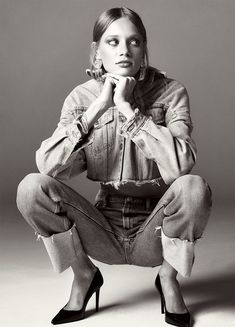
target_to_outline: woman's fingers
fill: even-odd
[[[101,73],[102,71],[86,69],[86,74],[91,77],[94,78],[98,79],[99,78],[103,78],[105,81],[108,77],[109,79],[109,81],[112,82],[113,85],[117,85],[120,81],[121,83],[122,84],[131,84],[134,86],[136,83],[136,81],[134,77],[128,76],[122,76],[117,74],[107,73],[106,73],[101,76]]]
[[[109,94],[110,97],[110,92],[112,93],[112,97],[115,105],[116,104],[122,102],[128,102],[130,98],[132,95],[136,82],[135,78],[130,76],[122,76],[115,74],[109,73],[107,73],[102,76],[105,80],[103,91],[103,95],[108,94]]]
[[[111,77],[115,80],[113,81],[122,82],[120,81],[125,82],[123,81],[127,82],[126,81],[133,83],[136,83],[136,79],[134,77],[128,76],[122,76],[117,74],[107,73],[106,75]]]
[[[96,70],[94,70],[86,69],[86,74],[90,77],[94,78],[98,80],[102,80],[104,81],[105,79],[105,75],[107,74],[103,74],[103,73],[102,69]]]
[[[120,80],[122,76],[118,75],[119,74],[106,73],[106,75],[112,78],[116,81],[119,81]]]
[[[108,73],[107,76],[111,78],[112,78],[113,84],[117,86],[122,89],[124,88],[132,91],[136,84],[136,81],[134,77],[131,77],[127,76],[127,77],[111,74]]]

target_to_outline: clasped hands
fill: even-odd
[[[131,117],[134,112],[131,106],[130,102],[133,96],[133,91],[136,84],[136,80],[134,77],[117,75],[118,74],[107,73],[102,76],[106,79],[105,80],[101,93],[97,100],[101,101],[101,102],[105,103],[108,108],[114,104],[117,108],[127,119]]]

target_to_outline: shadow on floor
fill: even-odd
[[[116,307],[119,307],[123,304],[118,303],[114,303],[112,304],[99,307],[99,313],[100,313],[107,310],[112,309]],[[95,309],[88,309],[90,310],[86,310],[85,313],[86,318],[87,318],[93,315],[96,311]]]
[[[187,296],[190,300],[188,307],[191,313],[195,316],[200,313],[215,310],[215,311],[234,310],[235,308],[235,271],[234,266],[229,269],[234,272],[229,274],[222,274],[218,276],[210,276],[204,279],[196,280],[183,285],[182,289],[184,296]],[[121,306],[130,307],[135,306],[144,302],[146,303],[156,301],[160,302],[160,298],[158,292],[154,288],[143,291],[137,292],[129,297],[126,297],[124,301],[120,303],[115,304],[111,305],[114,306],[123,307]]]
[[[235,268],[234,266],[229,269],[233,273],[226,274],[222,274],[218,276],[210,277],[190,283],[185,286],[183,290],[184,294],[189,296],[193,299],[197,299],[193,302],[191,302],[190,308],[191,312],[195,315],[204,311],[213,310],[213,311],[234,310],[235,308]]]

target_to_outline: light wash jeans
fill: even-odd
[[[94,206],[82,196],[63,183],[49,176],[37,173],[27,175],[19,185],[17,195],[17,205],[24,218],[33,228],[44,243],[54,268],[57,272],[61,272],[68,268],[72,263],[82,252],[94,259],[109,264],[131,264],[141,266],[152,267],[160,265],[164,259],[178,271],[182,276],[190,276],[194,260],[194,249],[195,241],[200,238],[208,221],[211,205],[211,192],[209,186],[200,176],[186,175],[175,180],[160,199],[154,198],[138,198],[107,193],[102,189],[98,192]]]

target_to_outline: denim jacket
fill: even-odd
[[[99,95],[104,83],[92,79],[76,87],[68,96],[63,105],[60,121],[52,136],[43,141],[36,153],[36,160],[39,171],[59,179],[67,179],[87,170],[87,177],[92,180],[114,185],[117,189],[120,184],[127,182],[132,182],[138,185],[145,183],[155,183],[159,184],[161,179],[167,184],[171,184],[177,177],[189,173],[195,162],[196,158],[196,147],[191,137],[192,125],[189,110],[189,99],[186,89],[182,84],[159,73],[157,69],[149,67],[144,83],[137,83],[135,101],[131,104],[135,112],[131,119],[127,120],[115,107],[110,107],[96,122],[87,135],[83,136],[78,127],[78,119]]]

